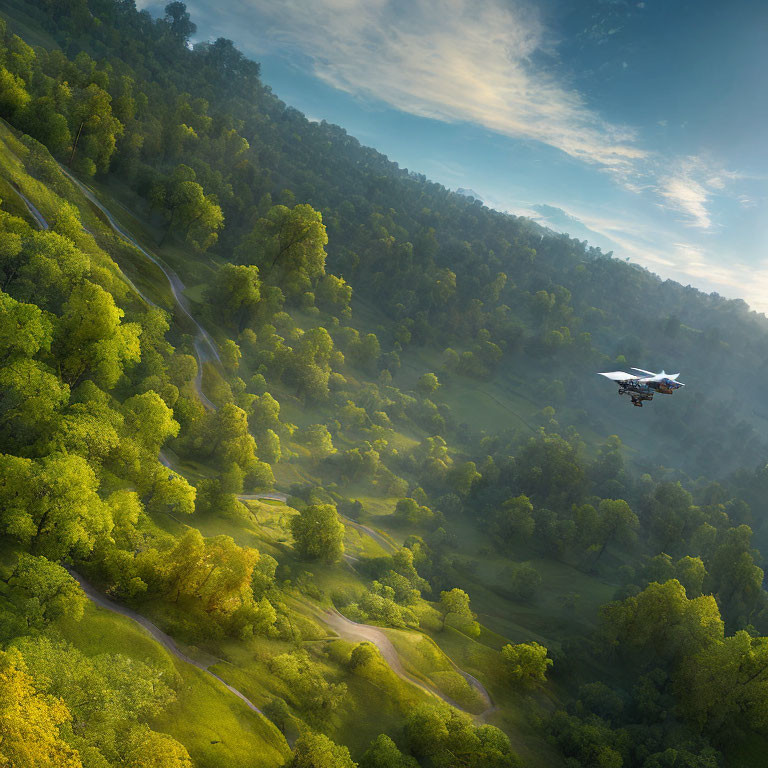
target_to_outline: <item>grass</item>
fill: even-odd
[[[249,765],[267,768],[281,766],[289,753],[288,745],[269,721],[248,709],[246,705],[206,673],[175,658],[130,619],[90,605],[81,622],[62,621],[55,627],[63,638],[88,655],[104,653],[120,654],[158,666],[178,681],[176,702],[149,724],[155,729],[169,734],[185,745],[198,768],[223,768],[235,765]]]

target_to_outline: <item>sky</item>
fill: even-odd
[[[187,6],[198,28],[195,41],[227,37],[262,66],[263,79],[281,99],[314,120],[333,122],[403,166],[452,188],[473,189],[490,207],[524,216],[644,266],[663,277],[746,301],[758,312],[768,312],[768,10],[766,0],[322,0],[189,0]],[[160,15],[163,3],[142,0],[137,5]]]

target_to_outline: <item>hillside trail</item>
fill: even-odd
[[[209,669],[210,665],[191,658],[180,650],[171,636],[164,632],[147,618],[124,605],[114,602],[101,593],[82,576],[71,568],[67,567],[68,572],[77,580],[81,588],[88,598],[97,606],[131,619],[142,627],[159,643],[178,659],[199,669],[221,683],[224,687],[241,700],[253,711],[266,717],[262,711],[249,699],[237,689],[227,683],[220,677]]]
[[[39,210],[14,183],[14,190],[27,208],[30,214],[35,220],[37,225],[40,230],[47,231],[51,229],[50,224]],[[154,307],[159,306],[154,302],[139,289],[122,269],[119,269],[121,279],[148,305]],[[82,228],[87,232],[89,230]]]
[[[93,191],[60,165],[60,169],[84,195],[104,216],[115,233],[138,250],[162,271],[168,281],[176,304],[199,332],[193,344],[198,358],[198,373],[195,384],[198,395],[206,408],[216,411],[216,406],[202,392],[202,363],[213,359],[220,364],[221,360],[213,339],[192,315],[184,293],[185,286],[176,273],[139,244],[131,234],[124,230],[107,208],[100,202]],[[324,623],[344,638],[371,641],[396,674],[404,680],[460,709],[459,705],[436,689],[430,688],[405,671],[398,654],[388,637],[380,628],[351,621],[335,610],[321,611]],[[247,697],[209,670],[207,666],[188,657],[179,650],[172,638],[143,616],[128,608],[112,601],[98,591],[76,572],[71,571],[89,598],[99,606],[128,617],[137,622],[174,655],[211,675],[256,712],[263,714]],[[488,707],[477,717],[482,718],[495,709],[487,689],[475,677],[461,669],[446,655],[452,665],[482,697]],[[394,543],[372,528],[340,515],[347,524],[368,535],[389,553],[398,548]],[[289,495],[278,491],[260,493],[238,494],[239,500],[274,500],[286,503]],[[48,224],[32,203],[19,193],[25,203],[42,228],[48,228]],[[164,466],[176,472],[166,455],[160,450],[159,460]],[[132,286],[143,299],[154,306],[136,287]],[[206,346],[212,355],[205,351]]]
[[[319,614],[324,623],[336,632],[340,637],[349,640],[370,642],[377,647],[382,656],[397,676],[426,692],[441,699],[457,709],[463,709],[458,703],[433,686],[426,683],[407,672],[404,667],[397,651],[389,638],[382,628],[353,621],[334,609],[324,610],[311,606],[314,612]],[[475,677],[461,669],[446,655],[453,668],[477,691],[483,700],[486,709],[473,717],[483,719],[496,709],[488,691]]]
[[[60,170],[103,215],[114,232],[121,238],[134,247],[162,271],[167,280],[176,304],[186,318],[193,324],[197,333],[193,343],[198,363],[198,369],[195,381],[195,388],[202,403],[209,410],[216,410],[216,406],[202,391],[203,363],[212,361],[221,366],[221,359],[216,344],[210,335],[192,314],[190,304],[184,293],[185,285],[176,272],[150,251],[144,248],[129,232],[122,227],[113,215],[101,202],[90,188],[79,180],[59,163]]]
[[[22,201],[36,222],[40,230],[49,230],[50,226],[49,224],[42,214],[37,208],[21,191],[13,182],[12,185],[16,193]]]

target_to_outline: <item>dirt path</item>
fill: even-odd
[[[215,679],[246,704],[253,711],[263,716],[263,712],[251,702],[248,698],[209,669],[209,665],[193,659],[182,652],[170,636],[145,617],[129,608],[111,600],[98,591],[83,577],[72,569],[68,568],[69,573],[77,580],[87,597],[96,605],[112,612],[128,617],[141,626],[159,643],[178,659],[201,670]]]
[[[402,679],[416,686],[422,690],[441,699],[455,708],[462,709],[456,702],[432,686],[409,674],[404,668],[397,651],[389,638],[381,628],[352,621],[335,610],[317,611],[322,621],[344,639],[358,641],[368,641],[375,645],[392,670]],[[483,685],[473,676],[463,671],[449,659],[455,670],[464,677],[473,688],[478,691],[484,702],[485,708],[477,717],[482,718],[492,711],[494,707],[491,697]]]
[[[19,197],[35,220],[40,230],[46,230],[50,229],[49,224],[38,209],[34,205],[21,191],[14,183],[13,185],[14,189]]]
[[[214,360],[220,364],[221,360],[214,341],[205,329],[192,316],[184,291],[185,286],[177,274],[144,248],[123,228],[89,188],[60,166],[62,171],[104,216],[115,233],[135,247],[161,270],[167,279],[177,305],[199,332],[194,344],[198,360],[198,373],[195,384],[198,395],[206,408],[216,411],[216,406],[202,393],[202,367],[204,362]],[[426,685],[405,671],[398,654],[388,637],[380,628],[354,622],[334,610],[322,612],[323,622],[344,638],[358,640],[366,640],[373,643],[396,674],[404,680],[460,709],[459,705],[436,689]],[[192,659],[179,650],[172,638],[143,616],[110,600],[97,591],[78,574],[72,572],[89,598],[99,606],[133,619],[178,658],[199,668],[216,679],[254,711],[263,714],[255,705],[240,692],[225,682],[205,665]],[[389,553],[397,548],[394,543],[372,528],[340,515],[347,524],[368,535]],[[463,671],[449,659],[454,667],[482,697],[487,707],[478,717],[482,717],[494,709],[492,699],[483,685],[473,676]],[[275,491],[266,493],[241,494],[237,497],[242,500],[274,500],[286,502],[288,497],[285,493]],[[173,469],[167,458],[161,451],[159,459],[164,466]],[[30,211],[37,219],[38,210],[22,196]],[[41,216],[39,222],[47,227],[47,223]]]
[[[115,233],[134,247],[161,270],[168,281],[174,300],[181,311],[194,326],[198,334],[193,343],[198,361],[198,372],[195,382],[196,391],[203,405],[210,411],[217,408],[202,391],[202,381],[203,363],[214,362],[220,365],[221,361],[217,346],[210,335],[191,314],[190,304],[184,293],[185,285],[176,273],[156,256],[142,246],[128,231],[123,228],[112,214],[98,199],[92,190],[81,182],[66,169],[59,165],[62,172],[103,215]]]

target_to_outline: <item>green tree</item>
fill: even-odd
[[[50,352],[53,328],[51,320],[35,305],[18,302],[10,296],[0,291],[0,362],[5,363],[16,357],[34,357],[39,351]]]
[[[165,6],[165,15],[164,20],[170,27],[171,34],[181,43],[186,43],[195,33],[197,29],[196,25],[190,20],[190,15],[184,3],[175,0]]]
[[[172,230],[182,234],[183,238],[201,251],[205,251],[217,241],[218,231],[224,226],[224,217],[215,195],[205,193],[202,186],[197,182],[194,170],[187,166],[181,165],[175,169],[161,193],[155,198],[156,202],[164,207],[168,220],[168,227],[161,242],[163,243]]]
[[[336,744],[323,734],[306,731],[296,741],[291,759],[285,764],[285,768],[357,768],[357,764],[351,758],[348,748]]]
[[[56,426],[57,417],[69,399],[70,393],[69,387],[39,362],[29,359],[19,359],[0,369],[0,435],[6,448],[22,448],[49,434]]]
[[[447,591],[442,591],[440,596],[439,609],[442,616],[442,623],[441,630],[444,630],[449,617],[456,626],[468,634],[473,635],[479,634],[479,625],[474,620],[475,616],[470,607],[470,599],[467,593],[457,587]]]
[[[535,527],[535,520],[533,514],[534,508],[529,498],[523,495],[508,499],[493,515],[491,529],[491,533],[500,545],[505,546],[515,542],[527,543],[533,535]]]
[[[535,642],[512,645],[508,644],[502,648],[501,653],[507,675],[513,684],[529,690],[542,686],[546,683],[548,668],[553,665],[552,659],[548,658],[546,648]]]
[[[338,561],[344,550],[344,526],[340,521],[335,507],[330,504],[315,504],[307,507],[291,519],[291,531],[294,538],[294,546],[300,558],[308,560],[320,560],[330,563]]]
[[[598,549],[593,565],[597,563],[608,545],[615,542],[626,545],[633,541],[634,533],[639,525],[639,519],[624,500],[617,500],[603,499],[597,507],[597,541]]]
[[[336,453],[336,448],[334,447],[332,437],[326,426],[321,424],[314,424],[306,427],[300,430],[297,435],[297,440],[307,446],[313,458],[319,459],[323,459]]]
[[[177,436],[179,431],[179,424],[173,417],[173,412],[156,392],[151,391],[128,398],[123,404],[123,411],[125,415],[125,426],[131,436],[146,449],[156,455],[162,445],[168,438]]]
[[[31,544],[34,553],[58,560],[73,551],[83,556],[91,550],[98,535],[111,529],[112,523],[107,505],[97,495],[98,482],[92,469],[82,457],[75,455],[53,454],[37,461],[0,454],[0,524],[6,533],[26,544]]]
[[[252,232],[244,238],[235,253],[239,263],[252,264],[259,266],[262,279],[280,285],[288,296],[299,296],[311,287],[313,281],[325,274],[325,250],[328,240],[321,214],[308,205],[300,204],[291,209],[282,205],[272,207],[266,217],[258,220]]]
[[[410,749],[419,760],[437,768],[452,768],[459,765],[468,768],[521,768],[521,763],[511,749],[509,739],[499,729],[489,725],[475,726],[470,716],[446,705],[437,706],[422,704],[412,710],[406,722],[406,735]]]
[[[744,631],[738,631],[735,635],[710,645],[685,658],[676,677],[675,686],[681,712],[700,729],[710,733],[748,731],[766,732],[768,724],[768,638],[754,638]]]
[[[360,760],[360,768],[418,768],[418,764],[414,758],[403,754],[389,736],[381,733],[371,744]]]
[[[75,91],[70,112],[70,128],[74,139],[70,161],[70,166],[75,161],[76,153],[80,152],[78,166],[81,171],[92,176],[96,171],[107,172],[110,160],[116,148],[117,138],[123,134],[124,126],[112,115],[111,96],[96,84],[92,83],[86,87]]]
[[[236,265],[225,263],[218,270],[212,284],[206,292],[206,299],[216,308],[227,308],[226,316],[234,321],[235,326],[240,330],[255,319],[261,297],[261,284],[258,267],[254,266]]]
[[[671,580],[663,584],[653,582],[641,592],[622,601],[608,604],[601,609],[601,621],[603,634],[610,643],[618,648],[627,659],[656,665],[676,663],[684,657],[698,652],[723,639],[724,627],[716,601],[713,596],[702,596],[691,599],[687,598],[684,587],[676,580]]]
[[[8,71],[4,66],[0,65],[0,114],[7,118],[12,118],[14,114],[23,109],[29,102],[31,98],[25,87],[25,84],[22,78]]]
[[[417,387],[420,392],[425,395],[430,395],[436,391],[439,387],[440,383],[436,375],[428,372],[423,374],[418,380]]]
[[[82,617],[87,599],[76,580],[61,566],[42,557],[21,553],[7,583],[11,590],[9,597],[19,619],[25,623],[27,628],[41,629],[48,623],[64,616],[77,620]]]
[[[63,308],[63,314],[56,337],[58,353],[60,357],[62,371],[71,386],[85,376],[91,377],[99,386],[108,389],[114,387],[127,366],[137,363],[140,356],[139,339],[140,327],[133,323],[122,324],[123,311],[116,307],[112,296],[98,285],[87,281],[74,288]]]

